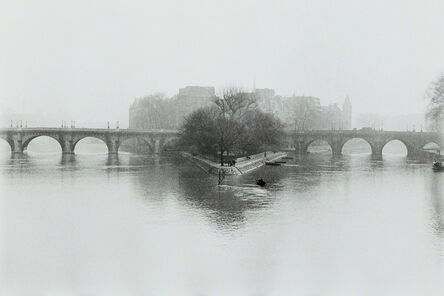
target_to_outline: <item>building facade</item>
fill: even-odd
[[[344,122],[344,129],[352,129],[352,104],[350,99],[347,95],[344,101],[342,110]]]
[[[182,125],[184,118],[195,110],[199,109],[199,108],[211,105],[216,96],[214,87],[192,86],[187,86],[183,88],[180,88],[178,93],[172,100],[174,104],[174,108],[173,108],[175,115],[175,124],[178,129]]]
[[[274,89],[264,88],[252,90],[251,94],[256,98],[258,107],[263,111],[274,115],[282,121],[288,129],[293,129],[301,131],[306,130],[347,129],[352,129],[352,105],[350,100],[347,96],[341,108],[336,104],[322,106],[319,98],[310,96],[294,96],[284,97],[275,94]],[[185,117],[198,108],[211,105],[216,98],[214,87],[192,86],[188,86],[179,89],[178,94],[169,99],[162,94],[156,94],[137,99],[132,104],[129,111],[129,128],[154,129],[178,129],[182,124]]]
[[[319,98],[310,96],[297,96],[283,97],[275,94],[274,90],[270,89],[255,89],[253,92],[255,95],[260,109],[265,112],[275,114],[288,128],[302,131],[305,130],[347,129],[352,129],[352,103],[347,95],[341,110],[337,104],[322,106]]]
[[[129,128],[152,129],[178,129],[182,124],[185,117],[193,111],[201,107],[210,105],[215,96],[215,91],[214,87],[189,86],[179,89],[178,94],[171,98],[166,97],[162,94],[156,94],[136,99],[130,107],[129,112]]]

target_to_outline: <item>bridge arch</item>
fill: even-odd
[[[344,141],[341,144],[340,149],[341,155],[344,151],[344,146],[345,146],[350,143],[350,141],[358,140],[361,142],[365,142],[368,146],[370,149],[370,154],[374,154],[376,150],[375,146],[373,142],[369,140],[364,137],[360,137],[358,136],[356,137],[352,137],[348,138]]]
[[[74,140],[72,146],[72,152],[74,153],[97,154],[108,153],[109,149],[108,145],[105,140],[100,137],[91,136],[88,136],[77,139]],[[94,151],[87,151],[91,149],[84,149],[86,148],[88,144],[96,144]]]
[[[119,146],[124,146],[126,141],[127,142],[136,141],[135,146],[141,147],[139,146],[140,142],[144,143],[143,144],[143,146],[148,147],[149,152],[153,152],[155,147],[154,148],[154,144],[151,139],[151,138],[145,136],[137,135],[133,135],[135,136],[130,136],[122,137],[120,140],[118,149],[121,147]]]
[[[60,152],[63,152],[63,145],[60,139],[56,136],[49,134],[36,134],[38,135],[33,135],[26,138],[22,139],[22,145],[21,150],[23,151],[27,150],[29,144],[34,140],[38,138],[44,137],[53,139],[54,140],[59,144],[60,148]]]
[[[441,155],[441,151],[443,148],[443,146],[439,144],[438,145],[439,141],[430,141],[422,145],[421,150],[425,152],[426,153],[433,153],[437,155]]]
[[[97,140],[97,142],[103,142],[107,150],[107,152],[109,152],[110,148],[108,144],[104,138],[103,140],[103,138],[91,135],[87,135],[87,136],[80,137],[76,139],[72,142],[71,152],[74,153],[75,153],[76,148],[79,143],[85,140],[92,139]],[[99,151],[98,151],[99,153],[101,152]],[[105,153],[105,151],[102,152]]]
[[[0,141],[0,152],[4,152],[8,151],[8,148],[6,147],[9,147],[9,151],[12,152],[13,150],[13,143],[10,142],[7,138],[1,137],[0,138],[3,141]]]
[[[406,149],[407,155],[413,155],[415,150],[414,145],[413,145],[406,141],[400,138],[390,138],[383,143],[380,149],[382,155],[387,144],[396,142],[401,143],[402,143],[405,149]]]
[[[143,149],[139,152],[144,153],[142,152],[157,153],[161,153],[167,145],[179,139],[177,137],[165,135],[155,135],[151,136],[143,135],[131,135],[129,136],[121,137],[119,143],[120,145],[128,141],[135,140],[140,142],[135,146],[149,148],[147,149]]]
[[[179,140],[179,138],[177,137],[166,137],[162,143],[161,150],[161,151],[165,151],[165,150],[168,146],[173,144],[173,147]]]
[[[426,143],[423,143],[422,147],[420,148],[425,149],[429,149],[431,150],[440,149],[442,148],[440,144],[436,143],[439,141],[430,141]]]
[[[315,139],[311,139],[304,144],[302,153],[305,154],[309,152],[309,148],[312,144],[317,142],[320,143],[324,143],[328,144],[330,150],[334,155],[334,145],[327,140],[329,139],[321,138],[313,138]]]

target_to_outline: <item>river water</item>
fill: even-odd
[[[13,158],[5,153],[0,160],[1,183],[0,216],[0,295],[342,295],[444,295],[444,173],[434,173],[429,162],[412,161],[398,155],[384,155],[383,160],[373,160],[369,155],[360,153],[334,158],[328,153],[313,153],[279,167],[266,166],[250,174],[225,180],[223,186],[218,187],[216,178],[208,175],[175,154],[140,156],[122,153],[115,157],[94,153],[63,157],[59,154],[30,153],[26,156]],[[259,176],[268,182],[265,188],[256,187],[253,182]]]

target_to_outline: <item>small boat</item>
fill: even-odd
[[[286,163],[286,161],[278,160],[276,161],[275,162],[275,163],[282,164]]]
[[[433,161],[433,170],[436,171],[440,171],[444,170],[444,168],[443,163],[439,161],[435,161],[434,163]]]
[[[256,179],[256,184],[262,187],[263,187],[267,184],[266,183],[262,178],[257,180]]]
[[[276,166],[280,166],[281,164],[280,163],[272,162],[265,162],[265,165]]]

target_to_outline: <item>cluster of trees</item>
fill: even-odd
[[[347,117],[348,115],[345,109],[341,110],[336,104],[325,106],[320,106],[320,100],[317,98],[309,96],[301,96],[297,97],[293,96],[286,99],[284,108],[286,114],[284,115],[287,127],[298,131],[334,129],[346,129],[350,128],[350,121]]]
[[[298,131],[303,131],[311,129],[319,125],[322,120],[321,113],[321,107],[310,97],[303,97],[294,102],[291,107],[292,111],[292,114],[294,122],[294,129]]]
[[[155,93],[133,101],[135,102],[130,107],[130,128],[153,129],[172,129],[177,128],[176,122],[175,105],[175,101],[169,99],[162,93]]]
[[[427,97],[429,101],[429,108],[426,116],[429,121],[431,129],[437,131],[443,131],[444,115],[444,74],[442,74],[433,82],[432,82],[431,86],[427,93]]]
[[[237,155],[247,155],[263,151],[279,144],[283,135],[283,124],[271,114],[265,113],[259,110],[257,104],[256,99],[252,93],[248,93],[236,88],[231,88],[224,91],[220,97],[215,98],[214,103],[210,106],[197,109],[186,117],[180,131],[180,144],[186,146],[199,153],[207,155],[218,155],[221,164],[224,164],[224,155],[228,155],[231,153]]]

